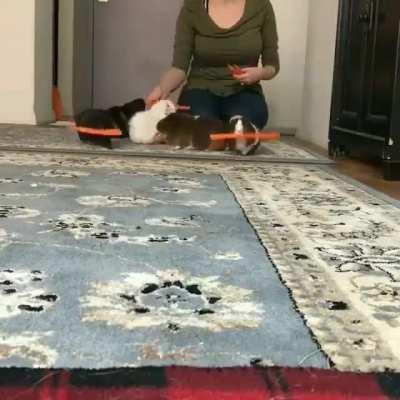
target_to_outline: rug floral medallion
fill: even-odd
[[[306,165],[217,162],[31,154],[3,152],[0,159],[0,367],[67,368],[99,368],[176,365],[211,367],[262,365],[329,368],[352,371],[400,370],[400,210],[397,205],[325,169]]]

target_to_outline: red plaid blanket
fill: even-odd
[[[293,400],[400,399],[400,375],[392,374],[379,374],[375,375],[344,373],[332,371],[304,370],[274,368],[214,369],[175,368],[146,368],[138,369],[92,371],[78,370],[66,371],[7,369],[0,369],[0,400],[184,400],[188,399],[193,400]]]

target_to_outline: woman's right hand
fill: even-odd
[[[165,73],[161,79],[161,83],[153,89],[149,95],[146,100],[146,104],[148,108],[152,106],[155,102],[160,100],[164,100],[168,98],[181,84],[183,84],[186,79],[186,73],[179,69],[172,67]]]
[[[160,85],[159,85],[154,88],[146,99],[146,104],[147,108],[150,108],[152,105],[160,100],[165,99],[166,97],[161,88]]]

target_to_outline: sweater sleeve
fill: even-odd
[[[190,11],[188,10],[186,5],[183,5],[177,20],[175,38],[173,57],[172,66],[179,69],[184,71],[186,73],[189,69],[193,54],[194,44],[194,28],[191,21],[190,15]]]
[[[280,62],[278,50],[278,37],[275,14],[272,6],[269,0],[268,0],[266,6],[266,10],[264,23],[262,29],[263,45],[262,58],[262,62],[263,66],[274,66],[278,74],[280,67]]]

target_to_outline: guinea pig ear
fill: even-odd
[[[138,112],[144,111],[146,108],[146,104],[144,100],[145,99],[139,98],[125,104],[122,106],[122,110],[127,117],[130,118]]]
[[[164,117],[158,122],[156,127],[158,131],[162,133],[171,129],[171,127],[173,124],[174,123],[173,120],[171,120],[170,116],[165,116],[167,117]]]
[[[160,132],[165,133],[163,132],[169,133],[174,132],[172,131],[176,130],[179,125],[178,119],[176,118],[176,114],[169,114],[168,116],[164,118],[158,123],[157,128]]]

